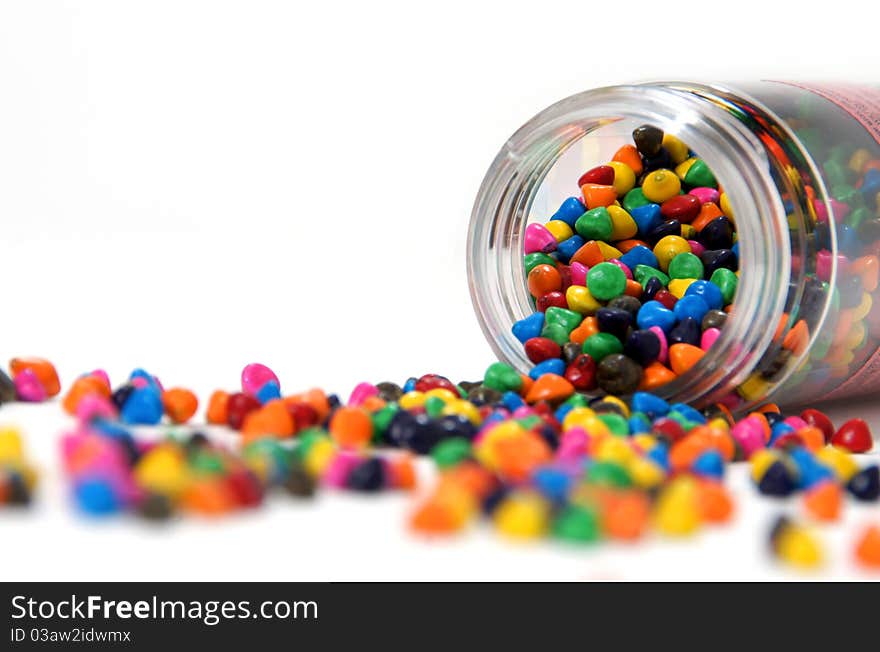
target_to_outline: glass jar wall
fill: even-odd
[[[472,298],[484,332],[500,358],[525,372],[532,366],[510,326],[536,309],[526,287],[522,258],[524,229],[531,222],[545,222],[571,193],[573,182],[583,171],[608,160],[638,125],[651,124],[679,138],[710,165],[730,199],[729,211],[736,224],[741,273],[734,308],[718,341],[694,367],[658,390],[665,396],[697,403],[723,402],[741,410],[772,397],[791,402],[816,400],[835,390],[839,395],[869,392],[880,385],[865,374],[878,343],[873,296],[877,289],[877,243],[880,232],[876,201],[880,152],[868,119],[877,117],[877,92],[850,88],[847,97],[862,98],[846,108],[815,90],[774,82],[761,82],[738,89],[686,83],[659,83],[592,90],[561,101],[536,116],[512,136],[489,169],[475,203],[469,234],[469,268]],[[861,382],[851,382],[858,370],[862,370]]]

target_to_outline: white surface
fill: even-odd
[[[464,234],[472,201],[485,170],[508,136],[537,111],[560,98],[593,86],[650,78],[736,79],[754,77],[871,80],[878,67],[874,20],[860,20],[865,3],[838,2],[818,20],[763,1],[701,6],[636,2],[601,9],[582,2],[445,3],[432,8],[410,3],[153,2],[5,2],[0,7],[0,208],[4,271],[0,359],[31,353],[55,360],[65,380],[100,365],[117,381],[135,366],[146,366],[167,384],[191,386],[204,398],[215,387],[234,388],[241,366],[256,359],[274,366],[288,391],[318,385],[345,393],[360,379],[383,380],[434,371],[459,379],[479,377],[491,358],[470,307],[464,264]],[[20,421],[46,473],[38,509],[24,516],[1,516],[4,551],[16,563],[3,565],[0,576],[34,579],[423,578],[757,577],[769,572],[759,551],[763,541],[750,519],[765,520],[764,506],[746,504],[738,527],[684,544],[574,552],[552,546],[518,547],[477,534],[443,546],[418,544],[401,535],[402,501],[329,496],[313,507],[278,503],[249,517],[211,525],[184,522],[161,532],[124,520],[97,527],[74,518],[60,496],[54,448],[60,417],[53,408],[3,408],[0,419]],[[846,574],[843,560],[831,572]]]
[[[154,580],[622,580],[880,579],[880,574],[864,574],[851,561],[856,534],[868,523],[880,523],[880,508],[847,499],[841,522],[816,528],[829,562],[818,572],[793,572],[769,559],[765,543],[773,519],[784,512],[807,524],[799,499],[774,500],[762,498],[749,482],[747,465],[734,465],[728,482],[738,503],[733,523],[703,530],[696,536],[680,540],[651,536],[636,544],[602,542],[589,547],[573,547],[547,542],[524,544],[501,539],[484,524],[454,538],[429,540],[409,534],[405,520],[416,499],[399,493],[365,497],[323,489],[315,502],[293,500],[281,492],[265,506],[245,514],[216,520],[188,517],[158,527],[129,516],[99,520],[85,518],[73,511],[63,480],[56,434],[71,423],[56,405],[18,405],[2,407],[0,423],[27,423],[30,448],[42,471],[42,483],[35,509],[19,513],[11,510],[0,511],[0,529],[5,559],[0,579]],[[423,491],[430,488],[432,468],[425,462],[418,467]],[[863,406],[858,409],[880,431],[880,410]],[[850,409],[839,409],[829,413],[840,422],[850,415]],[[863,463],[880,461],[880,454],[862,456]]]

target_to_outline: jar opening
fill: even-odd
[[[526,286],[522,255],[523,234],[529,221],[546,221],[563,199],[572,194],[573,183],[583,171],[610,159],[635,126],[648,123],[680,138],[710,166],[730,197],[740,238],[740,260],[751,272],[740,277],[734,310],[718,341],[692,369],[656,391],[661,395],[699,404],[717,400],[746,379],[760,355],[767,349],[784,314],[791,277],[792,255],[799,244],[790,242],[789,221],[773,178],[766,171],[773,166],[763,146],[739,121],[694,94],[659,84],[598,89],[564,99],[536,116],[511,137],[490,168],[475,202],[469,233],[468,262],[472,300],[481,319],[481,327],[497,355],[523,372],[532,366],[510,328],[513,323],[534,311]]]

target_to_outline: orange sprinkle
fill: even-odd
[[[650,508],[647,496],[640,492],[619,492],[614,494],[610,494],[603,499],[605,503],[602,518],[602,528],[609,537],[616,539],[632,541],[639,539],[646,529],[649,520]]]
[[[79,403],[85,396],[94,394],[109,398],[111,394],[110,390],[102,380],[94,376],[84,376],[77,379],[67,392],[62,402],[63,409],[70,415],[74,415]]]
[[[698,232],[699,232],[712,220],[723,215],[719,207],[714,202],[707,202],[702,205],[698,215],[690,225]]]
[[[707,522],[720,523],[728,521],[733,513],[733,500],[721,482],[706,480],[698,483],[697,506],[703,520]]]
[[[585,204],[588,210],[600,207],[606,207],[613,204],[617,198],[617,193],[612,186],[593,184],[584,184],[581,189]]]
[[[224,425],[227,423],[229,394],[221,390],[216,390],[210,396],[206,414],[206,421],[211,424]]]
[[[640,389],[648,391],[659,387],[675,379],[678,375],[659,362],[655,361],[645,367],[641,383],[640,384]]]
[[[569,336],[570,341],[581,344],[594,334],[598,332],[598,322],[596,317],[591,316],[584,318],[579,326],[572,330]]]
[[[245,418],[241,430],[245,443],[264,436],[272,436],[278,438],[289,438],[295,433],[295,423],[284,402],[279,399],[268,402],[260,408],[249,413]]]
[[[839,518],[842,505],[842,491],[839,485],[833,481],[825,481],[812,488],[805,493],[803,499],[803,504],[806,511],[813,518],[823,521],[834,521]]]
[[[59,378],[56,370],[52,363],[42,358],[34,357],[17,357],[10,360],[10,370],[13,377],[26,369],[30,369],[36,376],[46,393],[48,397],[53,397],[59,394],[61,390]]]
[[[643,164],[637,149],[634,145],[627,144],[618,149],[612,158],[612,160],[626,164],[627,166],[631,168],[637,177],[643,172]]]
[[[855,550],[855,557],[859,564],[874,569],[880,569],[880,526],[874,525],[867,528],[857,542]]]
[[[689,370],[704,356],[705,352],[698,347],[690,344],[682,343],[677,343],[669,347],[669,359],[671,368],[676,374],[681,375]]]
[[[533,404],[542,401],[546,401],[551,402],[564,400],[574,393],[574,386],[567,380],[561,376],[554,374],[545,374],[538,379],[526,393],[525,399],[527,403]]]
[[[334,413],[329,424],[329,431],[332,438],[341,446],[345,448],[362,448],[368,446],[373,433],[373,425],[370,417],[362,408],[345,406],[337,409]]]
[[[174,388],[166,390],[162,394],[162,401],[165,412],[173,422],[178,424],[185,423],[191,419],[196,413],[198,406],[198,400],[195,394],[190,390],[183,388]]]
[[[805,351],[809,341],[810,335],[808,327],[804,319],[797,321],[795,325],[786,333],[782,343],[783,348],[791,351],[796,355],[800,355]]]

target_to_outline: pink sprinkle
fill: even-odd
[[[763,448],[765,444],[763,429],[760,423],[753,417],[747,417],[734,425],[730,432],[731,436],[740,444],[746,458],[749,459],[754,452]]]
[[[562,460],[579,458],[587,453],[588,441],[586,432],[581,428],[572,428],[563,433],[558,446],[556,454],[556,458]]]
[[[341,451],[332,460],[325,471],[322,479],[322,483],[329,486],[340,488],[344,487],[347,479],[351,472],[363,459],[359,454],[351,452]]]
[[[694,240],[689,240],[687,241],[691,248],[691,252],[696,255],[699,256],[705,251],[705,247],[700,243]]]
[[[268,367],[259,363],[252,363],[245,366],[241,374],[241,384],[243,392],[255,396],[264,385],[270,381],[274,381],[280,385],[278,378],[274,372]]]
[[[651,326],[648,330],[656,334],[660,342],[660,352],[657,359],[662,363],[666,363],[668,359],[668,343],[664,331],[658,326]]]
[[[834,199],[830,199],[829,202],[831,204],[832,210],[836,220],[841,221],[847,217],[851,211],[851,207],[847,204]]]
[[[590,268],[578,262],[573,262],[570,266],[570,270],[572,285],[581,286],[586,286],[586,278]]]
[[[617,259],[610,259],[606,262],[609,262],[619,267],[625,274],[627,279],[632,280],[633,276],[631,271],[629,267]]]
[[[809,427],[809,425],[806,421],[801,418],[797,416],[792,416],[785,419],[782,423],[792,426],[795,430],[799,430],[803,428]]]
[[[512,418],[517,419],[525,418],[535,414],[532,408],[526,405],[517,408],[512,414]]]
[[[549,253],[553,251],[557,248],[557,242],[554,236],[544,225],[537,223],[531,223],[526,228],[524,242],[524,251],[526,254],[535,253]]]
[[[828,281],[831,277],[833,266],[833,257],[829,251],[822,249],[816,255],[816,272],[817,276],[820,281]]]
[[[361,406],[367,398],[379,395],[379,389],[373,384],[366,382],[362,382],[354,388],[349,398],[348,405],[353,406]]]
[[[90,421],[94,419],[115,419],[117,415],[117,411],[113,403],[103,396],[96,394],[89,394],[82,397],[78,403],[76,409],[76,417],[82,421]]]
[[[138,376],[131,379],[130,384],[137,389],[141,389],[145,387],[149,386],[149,381],[145,378],[141,376]]]
[[[700,347],[705,351],[714,345],[721,333],[720,329],[712,327],[703,332],[701,339]]]
[[[720,194],[717,189],[706,187],[699,187],[691,190],[688,194],[695,196],[699,199],[701,203],[713,203],[717,204],[720,198]]]
[[[817,222],[822,223],[826,223],[828,220],[828,212],[825,203],[818,199],[813,199],[813,205],[816,216]]]
[[[27,402],[40,402],[45,401],[48,397],[47,392],[32,369],[26,368],[21,371],[15,376],[14,381],[17,396],[19,400]]]

